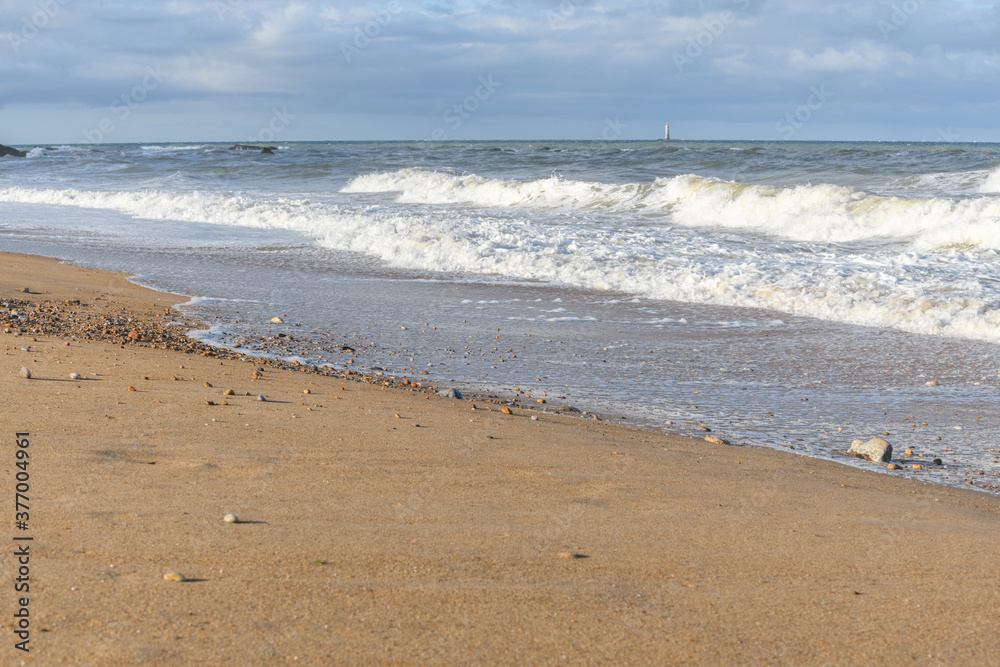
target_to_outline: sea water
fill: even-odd
[[[901,458],[921,462],[940,457],[946,465],[906,474],[930,481],[984,488],[998,484],[1000,439],[1000,145],[955,144],[684,142],[287,143],[271,155],[212,144],[66,146],[34,148],[24,160],[0,159],[0,247],[135,273],[142,283],[194,296],[188,307],[212,327],[196,336],[244,350],[387,374],[558,406],[570,404],[611,421],[704,435],[703,426],[733,443],[774,447],[875,468],[837,455],[855,439],[883,435]]]

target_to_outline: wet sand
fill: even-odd
[[[76,317],[81,334],[0,333],[7,516],[14,525],[15,432],[30,432],[30,530],[7,533],[31,536],[30,655],[13,648],[18,594],[8,585],[2,623],[9,657],[42,664],[271,664],[414,663],[815,664],[996,664],[1000,659],[1000,551],[997,544],[1000,498],[918,482],[776,451],[722,446],[565,416],[515,410],[507,416],[491,403],[445,399],[434,393],[270,367],[150,337],[180,317],[169,308],[183,299],[131,285],[122,275],[65,266],[44,258],[0,254],[0,299],[56,305]],[[11,554],[0,560],[4,580],[15,579],[17,560]],[[110,335],[83,338],[113,319]],[[181,572],[188,582],[164,581],[167,572]],[[232,511],[241,523],[222,521]]]

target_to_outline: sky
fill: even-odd
[[[605,2],[584,0],[305,2],[286,0],[177,0],[158,2],[103,0],[0,0],[0,143],[11,145],[118,142],[266,142],[322,140],[658,139],[669,120],[673,139],[973,141],[1000,141],[1000,2],[991,0],[698,0]]]

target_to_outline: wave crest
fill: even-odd
[[[686,227],[743,230],[792,241],[831,243],[849,243],[877,239],[897,240],[911,244],[916,249],[979,248],[1000,249],[1000,197],[940,198],[914,198],[875,195],[854,188],[832,185],[804,185],[788,188],[721,181],[690,174],[659,178],[650,183],[613,184],[568,180],[557,177],[521,182],[417,169],[404,169],[394,172],[367,174],[354,178],[340,192],[347,193],[398,192],[398,203],[469,205],[479,208],[510,208],[521,207],[559,211],[589,211],[632,214],[644,218],[657,218]],[[994,176],[1000,190],[1000,170]]]

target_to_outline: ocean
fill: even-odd
[[[141,284],[192,296],[185,309],[210,327],[193,335],[214,344],[311,363],[397,376],[480,394],[495,394],[548,408],[571,405],[605,421],[703,436],[706,429],[738,445],[771,447],[885,472],[880,466],[842,456],[855,438],[885,437],[906,465],[897,475],[996,492],[1000,477],[1000,155],[999,144],[654,141],[650,142],[418,142],[281,143],[273,154],[230,150],[228,144],[80,145],[33,148],[26,159],[0,158],[0,249],[64,258],[77,264],[134,273]]]

